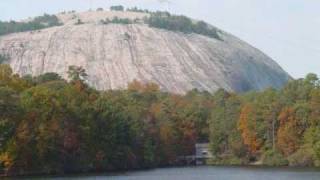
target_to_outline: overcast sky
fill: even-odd
[[[0,0],[0,20],[17,20],[35,16],[45,13],[56,13],[65,10],[71,10],[84,11],[90,8],[105,7],[112,5],[122,4],[127,7],[137,6],[142,8],[166,10],[168,9],[172,12],[189,16],[193,18],[204,20],[220,28],[237,36],[266,53],[276,61],[288,72],[295,78],[304,77],[307,73],[312,72],[320,75],[320,0],[171,0],[171,3],[160,3],[156,0]]]

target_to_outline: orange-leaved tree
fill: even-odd
[[[278,130],[277,142],[277,146],[280,151],[285,155],[287,156],[292,154],[293,153],[298,149],[299,145],[299,136],[296,118],[295,117],[295,110],[292,108],[284,108],[281,112],[279,116],[280,126]]]
[[[244,105],[241,111],[240,117],[238,125],[238,129],[240,130],[243,141],[246,146],[247,144],[248,149],[250,152],[250,153],[254,155],[260,148],[260,144],[261,144],[257,137],[256,125],[256,121],[253,107],[249,104],[245,104],[247,105]]]

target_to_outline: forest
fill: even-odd
[[[173,94],[161,91],[156,83],[142,83],[136,80],[129,84],[127,89],[119,90],[97,91],[86,84],[87,75],[83,67],[69,66],[68,74],[70,81],[64,80],[56,73],[48,73],[35,77],[27,76],[21,77],[14,73],[8,64],[0,64],[0,174],[11,175],[52,174],[60,174],[82,172],[104,172],[122,170],[151,168],[178,165],[177,158],[194,154],[194,143],[209,142],[214,158],[207,163],[214,165],[246,165],[253,164],[275,166],[320,166],[320,82],[316,74],[310,74],[303,79],[292,80],[281,89],[267,89],[261,92],[250,92],[242,94],[231,93],[221,89],[213,94],[196,90],[191,91],[183,95]]]

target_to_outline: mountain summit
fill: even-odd
[[[34,76],[50,72],[56,72],[66,79],[68,67],[72,65],[81,66],[85,69],[88,75],[88,84],[100,90],[127,88],[128,83],[134,80],[145,82],[153,82],[159,84],[162,90],[177,93],[184,93],[195,88],[206,91],[213,92],[222,87],[228,91],[241,92],[251,90],[260,90],[270,87],[280,88],[291,78],[277,63],[260,51],[235,37],[201,21],[195,21],[183,16],[176,16],[165,13],[137,12],[137,10],[125,11],[107,11],[99,10],[79,13],[73,12],[65,12],[54,16],[59,20],[59,25],[37,30],[7,34],[0,36],[0,53],[10,57],[8,62],[16,73],[23,75],[30,74]]]

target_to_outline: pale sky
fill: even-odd
[[[303,77],[308,73],[312,72],[320,75],[320,0],[171,0],[171,3],[160,3],[156,0],[0,0],[0,20],[17,20],[44,14],[45,13],[52,14],[66,10],[71,10],[84,11],[90,8],[95,9],[98,7],[106,8],[112,5],[116,5],[121,4],[127,7],[137,6],[140,8],[167,10],[169,8],[170,12],[186,15],[190,17],[203,20],[244,40],[264,52],[276,61],[291,75],[295,78]]]

